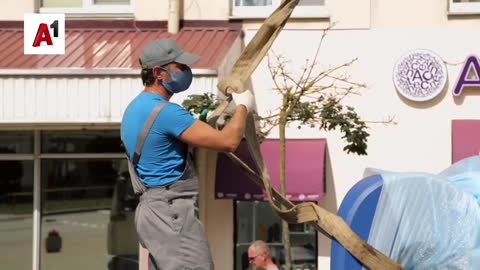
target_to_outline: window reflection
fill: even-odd
[[[118,130],[86,130],[44,131],[37,133],[31,131],[0,131],[0,166],[3,170],[0,176],[0,260],[2,269],[32,269],[33,225],[33,201],[34,171],[35,160],[39,160],[39,165],[40,199],[41,224],[40,243],[40,269],[100,269],[119,270],[138,269],[138,243],[134,226],[134,213],[137,201],[129,184],[126,161],[123,157],[123,151]],[[40,156],[34,156],[34,135],[39,133],[40,149]],[[114,157],[106,157],[105,152]]]
[[[33,188],[33,161],[29,161],[7,160],[8,161],[0,161],[0,168],[4,169],[0,175],[0,260],[2,269],[31,269],[32,261],[31,257],[32,251],[32,238]]]
[[[120,163],[125,161],[122,159],[113,160],[109,159],[104,160],[100,159],[95,160],[91,159],[63,159],[59,160],[42,160],[42,173],[43,185],[43,202],[44,200],[43,212],[70,210],[92,208],[109,208],[111,204],[111,199],[115,183],[118,178]]]
[[[42,132],[42,145],[41,147],[42,153],[122,153],[124,152],[122,148],[118,130],[104,131],[106,130],[93,130],[87,131],[81,130],[83,131],[50,131]]]
[[[137,202],[130,196],[133,191],[124,186],[129,183],[129,179],[125,179],[127,165],[126,160],[122,159],[52,159],[42,160],[42,179],[46,179],[42,185],[42,214],[42,236],[41,259],[42,269],[107,269],[112,270],[119,269],[138,269],[138,242],[133,224],[135,207]],[[53,251],[55,247],[51,238],[51,233],[56,234],[61,238],[61,246],[58,251]],[[47,243],[50,238],[51,246]]]
[[[0,173],[0,213],[3,214],[15,215],[20,214],[31,214],[33,205],[33,161],[8,160],[6,161],[0,161],[0,168],[9,168]]]
[[[17,153],[28,154],[33,153],[33,132],[21,132],[5,131],[0,133],[0,154],[10,154]]]
[[[235,3],[236,6],[268,6],[272,4],[272,0],[236,0]]]

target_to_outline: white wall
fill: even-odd
[[[381,120],[390,115],[394,116],[399,125],[371,125],[371,134],[368,157],[360,158],[349,156],[348,160],[355,159],[352,163],[363,162],[364,166],[353,166],[363,168],[368,163],[373,163],[396,170],[407,169],[419,169],[435,172],[450,164],[450,120],[458,118],[474,118],[480,116],[477,107],[480,96],[480,90],[464,97],[463,101],[454,98],[451,93],[466,57],[477,52],[476,44],[480,41],[474,30],[447,30],[431,29],[402,30],[340,31],[331,31],[326,38],[319,57],[320,64],[324,67],[343,63],[355,57],[359,60],[348,70],[353,80],[367,84],[368,88],[360,95],[347,100],[349,104],[354,105],[358,112],[368,120]],[[413,103],[401,99],[394,87],[392,79],[393,67],[395,63],[402,55],[410,50],[422,48],[430,49],[440,55],[447,63],[448,77],[448,88],[443,92],[444,96],[427,103]],[[289,67],[293,71],[299,71],[305,59],[313,57],[320,35],[320,31],[287,30],[282,32],[273,47],[277,54],[281,54],[291,61]],[[265,114],[268,109],[273,109],[281,101],[271,89],[272,84],[266,62],[263,61],[252,76],[257,102],[260,112]],[[321,133],[314,129],[298,129],[293,125],[288,130],[289,137],[316,137],[329,136],[328,146],[333,159],[340,158],[334,154],[338,151],[343,156],[341,149],[343,144],[337,145],[336,134]],[[401,159],[408,163],[402,163],[379,157],[391,155],[395,154],[396,160]],[[361,177],[361,171],[352,174],[343,170],[340,175]],[[290,42],[292,40],[302,40],[302,48],[298,49],[298,44]],[[246,32],[246,40],[250,39],[255,31]],[[418,152],[415,156],[410,155],[413,148]],[[335,160],[331,160],[335,170]],[[431,158],[441,162],[433,162]],[[439,145],[443,149],[436,149]]]
[[[355,58],[359,60],[348,71],[354,81],[365,83],[369,86],[360,96],[355,96],[346,100],[347,104],[354,106],[359,114],[366,120],[375,121],[383,120],[394,115],[397,125],[370,124],[368,150],[368,156],[357,156],[343,152],[344,143],[337,132],[321,132],[316,129],[303,128],[299,130],[293,125],[287,129],[287,138],[310,138],[327,137],[330,160],[326,167],[331,167],[331,184],[327,186],[327,198],[319,204],[331,209],[332,204],[339,206],[346,193],[362,176],[365,168],[370,167],[396,171],[416,171],[437,173],[451,165],[451,119],[479,118],[480,90],[467,92],[459,99],[453,97],[452,90],[463,66],[461,64],[469,55],[477,53],[480,40],[476,30],[439,28],[419,28],[407,30],[383,30],[331,31],[324,42],[319,59],[321,66],[338,65]],[[401,98],[394,88],[392,77],[394,64],[402,55],[410,50],[423,48],[436,52],[447,64],[448,78],[447,86],[442,95],[427,103],[413,103]],[[284,30],[273,45],[274,51],[292,62],[287,66],[293,72],[298,72],[307,58],[312,59],[316,50],[321,32],[313,30]],[[272,83],[266,63],[264,60],[252,76],[252,81],[260,113],[265,113],[279,105],[280,99],[271,89]],[[320,259],[320,269],[328,269],[328,255]],[[250,40],[257,30],[246,30],[246,41]],[[330,247],[324,238],[320,242],[320,249]],[[278,137],[275,131],[270,137]],[[300,45],[292,40],[302,41]],[[320,254],[328,254],[328,253],[320,250]]]
[[[186,1],[181,1],[182,5],[181,17],[187,20],[227,20],[229,15],[230,0],[217,0],[213,1],[209,0],[184,0]],[[134,4],[134,15],[137,20],[168,20],[168,0],[132,0]],[[0,3],[0,21],[5,20],[13,20],[22,21],[23,19],[24,13],[32,13],[39,12],[35,4],[36,2],[40,3],[40,0],[2,0]],[[120,15],[126,18],[124,15]]]
[[[181,2],[181,18],[187,20],[227,20],[229,13],[229,0],[185,0]],[[135,18],[138,20],[168,20],[168,0],[135,0]]]
[[[106,77],[38,77],[16,76],[10,77],[0,76],[0,124],[17,123],[119,123],[126,107],[133,98],[144,89],[141,80],[138,76]],[[217,78],[212,76],[200,77],[196,76],[189,91],[173,96],[172,102],[180,102],[189,94],[201,93],[216,90]]]
[[[465,28],[478,28],[480,24],[479,15],[448,16],[448,1],[427,0],[423,1],[407,0],[403,1],[381,0],[359,0],[355,1],[343,0],[326,0],[326,6],[331,18],[327,19],[303,19],[295,23],[304,28],[308,28],[314,25],[336,22],[339,29],[363,29],[371,27],[376,28],[415,28],[421,25],[425,27],[449,26],[457,26]],[[183,0],[181,17],[186,20],[229,20],[232,0]],[[134,17],[138,20],[168,20],[168,0],[133,0],[134,4]],[[37,12],[36,6],[41,0],[1,0],[0,5],[0,20],[13,20],[22,21],[24,13],[32,13]],[[245,22],[253,22],[262,23],[263,19]]]
[[[371,0],[372,12],[372,27],[386,29],[416,29],[420,27],[451,27],[474,28],[478,28],[480,24],[478,19],[480,15],[449,15],[448,8],[448,0],[425,0],[421,1],[411,0],[398,1],[388,0]]]
[[[16,20],[23,21],[24,13],[36,13],[35,4],[35,0],[2,0],[0,4],[0,21]]]

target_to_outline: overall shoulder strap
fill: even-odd
[[[146,138],[158,114],[164,107],[169,102],[165,101],[160,101],[154,108],[149,115],[139,135],[136,143],[135,150],[132,161],[132,164],[136,167],[140,158],[141,152]]]

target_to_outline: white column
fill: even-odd
[[[32,270],[40,270],[40,265],[41,229],[41,174],[40,167],[41,165],[39,157],[40,153],[40,131],[35,129],[34,134],[34,161],[33,168],[34,172],[33,177],[34,184],[33,191],[33,225],[32,258]]]
[[[178,33],[179,32],[180,14],[180,0],[169,0],[169,5],[168,26],[168,32],[174,34]]]

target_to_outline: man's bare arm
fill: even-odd
[[[179,136],[180,140],[191,145],[208,148],[213,150],[225,152],[234,152],[238,146],[243,136],[245,128],[248,111],[245,105],[239,105],[230,120],[222,130],[217,130],[202,121],[197,120]]]

